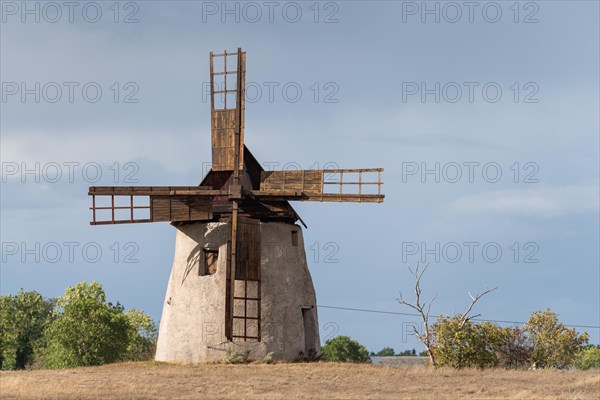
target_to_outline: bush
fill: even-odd
[[[395,352],[393,348],[389,347],[385,347],[377,353],[376,356],[394,356],[395,354]]]
[[[531,366],[538,368],[568,368],[572,366],[579,354],[582,346],[588,339],[587,333],[579,334],[573,329],[568,329],[558,321],[557,315],[549,310],[533,312],[523,328],[504,328],[488,322],[477,324],[468,319],[463,325],[460,316],[440,316],[434,325],[434,353],[437,365],[460,368],[465,367],[477,367],[482,368],[498,366],[509,368],[525,368]],[[593,364],[594,351],[586,355],[580,354],[582,366],[588,360]]]
[[[496,352],[503,342],[506,335],[505,329],[488,322],[475,324],[468,320],[464,323],[459,316],[440,316],[433,327],[435,338],[434,354],[438,365],[458,368],[473,367],[483,368],[497,366],[499,362]]]
[[[416,351],[414,348],[411,350],[406,350],[399,353],[398,356],[417,356]]]
[[[557,368],[561,369],[568,368],[572,366],[583,344],[587,343],[589,335],[585,332],[579,335],[574,328],[570,329],[566,328],[563,324],[558,321],[557,314],[547,309],[544,311],[536,311],[532,313],[524,329],[528,333],[531,350],[530,362],[537,368]]]
[[[53,306],[53,300],[46,300],[36,291],[25,292],[21,289],[18,295],[0,296],[0,369],[8,370],[17,369],[23,369],[32,365],[34,360],[34,350],[41,345],[45,328],[50,319]]]
[[[95,282],[88,284],[84,282],[74,287],[67,288],[64,295],[57,300],[57,305],[54,312],[55,318],[46,331],[48,346],[44,355],[45,366],[49,368],[59,368],[80,366],[97,365],[119,361],[126,359],[132,328],[128,319],[123,312],[123,307],[119,304],[106,303],[105,294],[101,285]]]
[[[600,368],[600,347],[589,346],[591,347],[584,348],[578,355],[575,361],[575,366],[577,369],[584,370],[595,368],[595,369]]]
[[[274,360],[273,359],[274,352],[269,352],[263,357],[262,362],[262,363],[267,364],[272,364]]]
[[[529,344],[529,339],[526,334],[525,330],[518,327],[511,328],[503,328],[503,337],[496,349],[496,353],[498,360],[498,365],[505,368],[514,368],[512,369],[526,368],[530,366],[531,348]]]
[[[132,361],[144,361],[152,359],[155,353],[158,334],[158,330],[156,325],[152,319],[142,311],[132,308],[124,314],[130,324],[128,335],[128,344],[125,359]]]
[[[337,362],[350,362],[363,363],[370,362],[369,354],[366,348],[357,341],[347,336],[338,336],[334,338],[327,340],[321,350],[322,356],[325,360]]]
[[[138,361],[151,359],[154,355],[158,330],[151,318],[140,310],[132,309],[123,313],[123,306],[106,302],[105,295],[101,285],[95,282],[91,284],[81,283],[74,288],[68,288],[63,296],[56,300],[45,300],[38,292],[26,292],[20,291],[18,295],[0,296],[0,369],[14,369],[46,367],[52,368],[71,367],[83,365],[95,365],[124,360]]]
[[[243,363],[245,362],[245,358],[243,354],[238,353],[233,350],[231,346],[230,346],[226,349],[226,353],[224,359],[224,360],[226,364],[238,364]]]

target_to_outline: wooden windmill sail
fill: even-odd
[[[261,335],[260,221],[296,221],[300,219],[288,201],[351,202],[383,202],[381,174],[384,169],[344,169],[277,171],[265,171],[244,144],[244,96],[246,53],[239,48],[237,52],[216,54],[210,53],[212,169],[198,186],[141,186],[137,187],[101,186],[90,187],[88,193],[92,199],[92,225],[170,221],[175,224],[200,221],[228,221],[225,302],[225,335],[228,340],[260,341]],[[249,304],[259,311],[256,315],[248,315]],[[215,60],[222,61],[223,69],[215,71]],[[235,87],[228,86],[228,77],[235,77]],[[243,315],[233,312],[243,308]]]

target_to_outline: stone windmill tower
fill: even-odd
[[[210,55],[212,168],[198,186],[89,187],[89,194],[92,199],[92,225],[169,221],[177,230],[174,260],[163,308],[155,360],[174,362],[197,362],[223,359],[227,347],[251,359],[259,359],[273,351],[274,358],[289,360],[318,357],[320,351],[315,292],[307,264],[301,227],[296,222],[304,223],[288,201],[349,202],[383,202],[384,196],[381,192],[381,169],[265,171],[244,144],[244,98],[246,53],[239,48],[237,52]],[[215,72],[217,61],[223,68]],[[235,80],[235,86],[227,85]]]

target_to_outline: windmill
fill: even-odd
[[[384,169],[344,169],[265,171],[244,144],[246,53],[240,49],[236,52],[210,53],[210,81],[212,164],[211,169],[198,186],[94,186],[89,188],[92,204],[92,225],[139,223],[168,221],[177,228],[176,253],[163,310],[156,359],[167,361],[202,361],[222,358],[226,345],[237,344],[252,357],[260,357],[273,350],[276,357],[286,359],[313,357],[319,352],[318,324],[316,318],[316,300],[297,221],[306,226],[289,202],[296,201],[383,203],[381,174]],[[298,330],[292,339],[288,332]],[[277,291],[286,286],[288,293]],[[291,258],[287,246],[293,246]]]

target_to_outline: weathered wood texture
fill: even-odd
[[[323,174],[323,170],[292,170],[290,171],[265,171],[261,172],[261,179],[260,190],[268,192],[283,192],[287,191],[296,192],[302,192],[308,194],[317,194],[322,193]]]
[[[246,58],[246,54],[239,49],[238,58],[238,65],[237,100],[236,107],[238,108],[239,130],[239,170],[243,169],[244,163],[244,148],[245,114],[245,90]]]
[[[234,169],[235,145],[235,132],[237,120],[237,109],[229,109],[227,110],[214,110],[212,113],[212,127],[211,131],[212,139],[212,169],[215,171],[230,171]],[[243,134],[240,135],[240,160],[243,160]],[[243,166],[243,162],[240,161],[239,166],[240,170]]]
[[[283,200],[337,202],[382,202],[384,197],[381,193],[381,173],[383,169],[378,168],[374,169],[301,170],[281,171],[261,171],[260,191],[252,191],[252,195],[258,198],[269,198]],[[354,188],[358,193],[348,193],[344,190],[350,187]],[[376,184],[376,193],[369,193],[366,188],[373,188]]]
[[[168,221],[194,221],[209,220],[213,218],[212,209],[212,195],[196,194],[191,195],[169,194],[177,191],[172,190],[173,187],[163,187],[163,190],[157,190],[153,191],[146,189],[136,192],[129,190],[132,188],[111,188],[105,187],[100,190],[93,187],[89,189],[92,196],[92,218],[91,225],[157,222]],[[106,206],[97,206],[97,197],[110,199],[110,204]],[[140,212],[144,212],[145,218],[138,218]],[[146,193],[165,193],[163,194],[148,194]],[[104,194],[109,192],[114,194]]]
[[[212,218],[212,202],[210,197],[190,196],[172,196],[155,195],[150,196],[151,206],[151,218],[153,222],[168,221],[192,221],[207,220]]]
[[[211,127],[212,149],[212,171],[229,171],[243,168],[245,96],[245,66],[246,54],[243,52],[229,53],[211,54]],[[213,57],[224,57],[224,71],[214,71]],[[227,70],[227,57],[237,57],[236,71]],[[234,137],[237,130],[239,134],[239,156],[237,169],[235,165],[236,142]],[[215,89],[215,76],[223,76],[224,89],[220,90]],[[215,94],[223,94],[223,108],[216,108],[214,98]],[[236,76],[235,88],[227,88],[227,78],[230,74]],[[235,102],[231,102],[234,106],[229,108],[228,93],[230,98],[234,95]]]
[[[258,199],[267,199],[270,201],[305,201],[328,202],[346,202],[369,203],[382,203],[385,197],[384,195],[370,194],[341,194],[331,193],[308,195],[301,192],[293,192],[289,191],[283,192],[257,191],[252,191],[251,195]]]
[[[249,195],[249,190],[259,190],[261,173],[263,169],[250,150],[246,146],[244,149],[244,169],[240,172],[239,181],[245,190],[244,194],[244,198],[239,204],[240,206],[239,215],[249,217],[264,219],[286,220],[292,223],[300,219],[288,201],[272,200],[266,198],[256,199]],[[216,219],[222,214],[231,214],[232,204],[227,194],[233,181],[233,175],[232,171],[214,171],[210,170],[200,183],[200,187],[205,187],[211,190],[210,193],[218,191],[224,194],[215,197],[213,200],[213,212]]]
[[[261,335],[260,331],[261,327],[261,276],[260,272],[261,262],[260,221],[252,218],[237,217],[237,228],[235,278],[231,290],[232,297],[230,301],[233,305],[230,316],[231,321],[226,321],[226,326],[229,322],[231,329],[231,340],[260,341]]]
[[[258,280],[260,276],[259,272],[261,259],[260,250],[260,221],[255,219],[238,217],[238,231],[236,268],[235,279],[240,280]]]
[[[232,201],[232,212],[228,227],[227,246],[226,273],[225,311],[225,335],[228,340],[232,340],[233,330],[234,293],[235,285],[235,275],[236,265],[237,245],[238,205],[237,201]]]
[[[161,195],[192,194],[212,196],[219,193],[212,191],[210,187],[196,186],[93,186],[88,188],[88,195],[110,195],[127,196],[131,195],[138,196]]]

